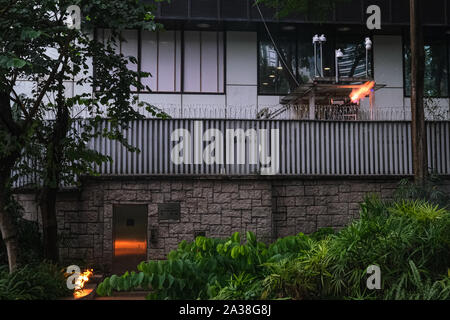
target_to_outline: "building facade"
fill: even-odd
[[[139,63],[128,68],[152,73],[152,77],[143,80],[148,89],[138,93],[139,99],[159,107],[171,116],[170,120],[149,119],[135,122],[127,135],[129,142],[140,149],[141,153],[130,153],[116,143],[99,139],[92,141],[92,148],[111,156],[113,162],[98,167],[100,178],[84,177],[81,190],[62,190],[58,202],[58,226],[61,237],[61,257],[68,262],[79,260],[118,271],[143,259],[162,259],[182,240],[192,240],[198,235],[225,237],[236,231],[254,231],[260,240],[270,242],[278,237],[301,232],[310,233],[322,227],[342,227],[358,214],[363,195],[373,192],[390,199],[398,182],[412,175],[410,120],[408,1],[389,0],[351,1],[338,7],[321,23],[313,22],[308,15],[276,18],[272,9],[261,6],[259,11],[250,0],[174,0],[157,5],[157,19],[166,29],[156,32],[129,30],[122,34],[124,39],[117,51],[137,57]],[[428,156],[431,170],[442,177],[441,189],[450,193],[449,53],[450,25],[450,4],[444,0],[432,0],[424,13],[425,29],[427,117],[430,121],[427,125],[429,144]],[[338,67],[340,81],[354,82],[372,80],[379,85],[370,100],[366,98],[349,110],[354,117],[337,117],[333,110],[341,108],[330,99],[325,105],[315,105],[312,113],[311,104],[282,104],[282,100],[301,86],[315,81],[317,73],[333,80]],[[34,196],[26,192],[27,178],[20,180],[17,194],[28,218],[38,220],[39,216]],[[381,30],[369,30],[366,25],[369,5],[377,5],[381,10]],[[322,44],[322,58],[315,64],[313,38],[315,34],[327,36]],[[67,82],[67,95],[93,91],[93,87],[78,87],[75,82]],[[227,144],[228,130],[232,130],[232,147],[218,153],[219,148]],[[108,36],[108,30],[98,29],[95,36],[100,42]],[[20,89],[25,94],[32,89],[33,83],[22,82]],[[180,162],[174,161],[174,149],[183,150]],[[344,55],[336,64],[335,49],[341,49]],[[365,40],[368,36],[373,47],[366,53]],[[216,148],[207,160],[208,144]],[[200,154],[194,147],[200,138]],[[265,175],[266,167],[277,168]]]

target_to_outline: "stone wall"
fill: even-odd
[[[359,215],[359,205],[367,193],[376,193],[387,199],[391,197],[400,179],[388,179],[290,178],[237,178],[221,177],[211,178],[191,177],[179,178],[154,177],[134,180],[116,179],[85,180],[82,190],[60,193],[57,204],[58,226],[61,237],[61,245],[60,252],[64,262],[71,263],[82,261],[108,269],[112,265],[113,249],[113,205],[134,204],[146,204],[148,212],[148,235],[151,230],[156,230],[156,241],[148,244],[148,259],[164,259],[169,251],[176,248],[181,240],[192,241],[197,233],[203,233],[209,237],[226,237],[237,231],[254,231],[260,240],[268,242],[279,237],[295,234],[299,232],[310,233],[322,227],[342,228]],[[158,214],[158,203],[180,202],[180,216],[178,220],[160,220]],[[33,195],[29,194],[18,194],[17,198],[23,204],[26,217],[34,220],[39,217]],[[450,193],[450,179],[442,185],[442,191]]]

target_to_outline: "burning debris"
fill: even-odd
[[[358,88],[353,89],[350,95],[350,100],[351,98],[352,103],[359,103],[360,100],[363,99],[370,94],[373,89],[375,85],[375,81],[368,81],[362,85]]]
[[[86,289],[85,286],[88,281],[89,283],[89,281],[93,274],[93,269],[88,269],[79,275],[75,282],[75,285],[74,298],[79,299],[86,296],[91,293],[93,289]]]
[[[68,267],[67,272],[66,270],[67,284],[68,288],[74,290],[73,296],[76,300],[84,297],[90,294],[94,290],[86,288],[86,285],[93,276],[93,269],[87,269],[81,273],[78,266],[73,265],[73,266]]]

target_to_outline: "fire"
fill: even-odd
[[[88,269],[79,275],[74,284],[75,286],[74,297],[77,299],[81,298],[87,295],[92,292],[92,289],[84,289],[85,284],[89,281],[90,277],[92,277],[93,273],[93,269]]]
[[[353,89],[350,95],[350,98],[353,103],[358,103],[360,99],[362,99],[368,95],[369,95],[371,91],[375,85],[375,82],[373,81],[369,81],[365,83],[358,88],[357,89]]]

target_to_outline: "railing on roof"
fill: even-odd
[[[313,113],[308,105],[264,105],[260,106],[250,105],[235,106],[190,104],[181,105],[177,104],[155,103],[154,105],[168,114],[171,118],[182,119],[202,118],[209,119],[266,119],[289,120],[323,120],[346,121],[411,121],[411,112],[409,107],[377,107],[372,110],[364,107],[354,106],[322,105],[317,105]],[[450,120],[450,110],[442,108],[425,112],[427,121],[437,121]],[[150,117],[150,113],[146,113],[146,117]]]

